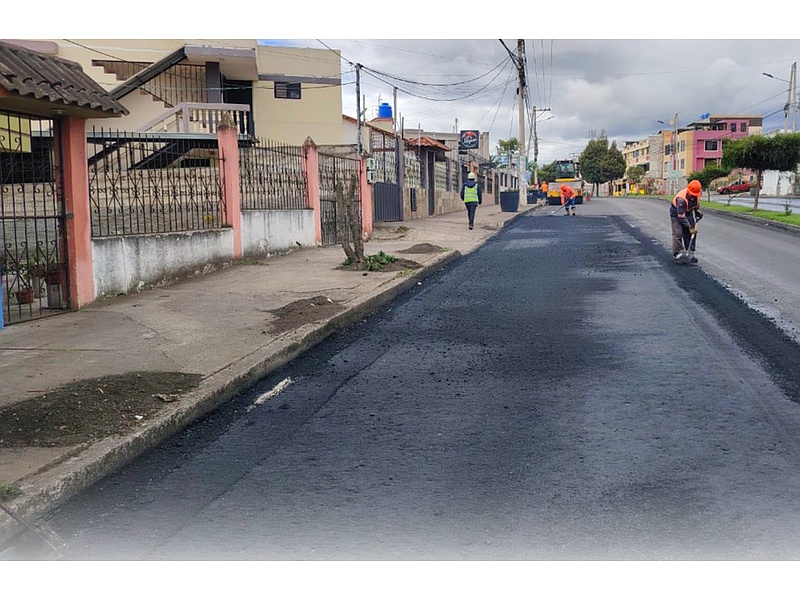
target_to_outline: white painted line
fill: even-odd
[[[259,405],[263,404],[280,393],[294,381],[290,378],[286,378],[277,384],[275,387],[261,395],[247,408],[247,412],[249,412]]]

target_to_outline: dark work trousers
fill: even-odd
[[[687,248],[692,251],[695,251],[696,247],[696,234],[693,240],[690,233],[690,231],[681,226],[681,225],[676,217],[671,217],[672,241],[672,251],[674,255]]]
[[[478,204],[477,202],[469,202],[465,204],[467,211],[468,217],[468,221],[470,226],[474,226],[474,220],[476,211]]]

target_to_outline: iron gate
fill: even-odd
[[[374,219],[376,222],[403,221],[402,191],[399,185],[395,183],[377,182],[373,186],[375,215]]]
[[[359,224],[359,232],[361,228],[360,174],[361,166],[361,159],[319,152],[319,167],[322,243],[323,246],[330,246],[341,243],[337,230],[337,199],[336,194],[337,184],[347,194],[352,178],[355,177],[355,195],[353,199]],[[348,215],[343,215],[347,241],[352,242],[351,230]]]
[[[63,184],[59,158],[61,151],[54,120],[20,114],[0,112],[0,230],[2,234],[2,301],[3,319],[0,323],[11,324],[43,317],[69,308],[66,247],[65,206],[62,192]]]

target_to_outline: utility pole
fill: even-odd
[[[538,190],[538,146],[537,123],[537,110],[543,112],[551,110],[548,108],[537,109],[534,105],[533,110],[533,127],[534,149],[534,183]]]
[[[524,39],[517,39],[517,57],[516,64],[518,69],[519,83],[519,87],[518,91],[519,97],[519,147],[520,151],[519,166],[519,202],[521,206],[527,203],[527,189],[525,176],[527,159],[525,139],[525,115],[524,106],[525,88],[526,84],[525,80],[524,45]]]
[[[797,64],[796,62],[792,64],[790,78],[790,100],[789,100],[792,110],[792,133],[796,132],[797,118],[797,81],[796,68]],[[787,112],[787,120],[788,118],[788,110]]]
[[[361,114],[360,91],[360,71],[362,64],[355,64],[356,76],[356,85],[357,107],[357,151],[359,158],[362,154],[362,145],[361,122]]]

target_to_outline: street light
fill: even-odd
[[[785,80],[766,72],[761,72],[764,76],[789,84],[787,101],[784,108],[785,115],[784,132],[788,132],[790,107],[792,110],[792,119],[793,123],[792,127],[792,131],[796,131],[796,116],[798,101],[796,87],[796,62],[791,65],[790,80]]]
[[[762,75],[781,81],[785,82],[786,83],[790,83],[790,82],[781,78],[775,76],[769,73],[763,72],[762,71]]]

